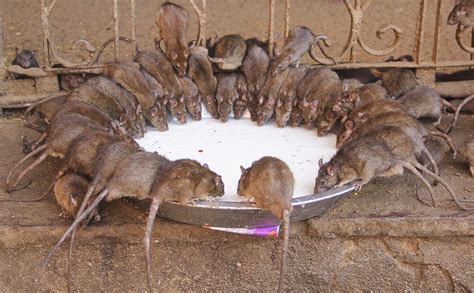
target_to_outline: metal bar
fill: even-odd
[[[207,0],[203,0],[201,1],[202,5],[201,13],[202,21],[200,25],[201,29],[201,40],[205,45],[206,37],[206,33],[207,19],[206,21],[207,13]]]
[[[414,50],[413,54],[416,63],[420,63],[421,59],[421,55],[423,46],[424,30],[424,25],[426,14],[426,0],[421,0],[420,4],[420,8],[417,20],[417,26],[416,26]]]
[[[136,33],[136,2],[135,0],[131,0],[131,25],[132,33],[131,31],[132,49],[132,58],[135,60],[137,50]]]
[[[46,33],[47,28],[46,25],[47,20],[46,19],[47,17],[46,12],[47,14],[46,7],[46,0],[41,0],[41,23],[42,27],[43,45],[43,61],[46,65],[50,66],[49,54],[48,43],[48,37]]]
[[[289,35],[290,23],[290,10],[291,0],[286,0],[285,5],[285,25],[284,36],[285,40],[287,39]]]
[[[442,10],[442,0],[437,0],[436,20],[435,25],[434,41],[433,46],[432,58],[432,62],[437,63],[438,59],[439,42],[441,33],[441,29],[442,15],[441,16]]]
[[[118,20],[119,16],[118,9],[118,0],[113,0],[114,8],[114,52],[114,57],[115,61],[117,61],[119,52],[119,24]]]
[[[6,66],[5,62],[6,62],[4,55],[4,47],[3,26],[3,12],[1,12],[5,10],[2,9],[0,12],[0,96],[4,95],[6,93],[4,80],[6,79],[6,70],[5,66]]]
[[[335,69],[348,69],[371,68],[411,68],[415,69],[420,68],[434,68],[455,67],[459,67],[474,66],[474,61],[466,60],[468,61],[444,61],[436,63],[432,62],[422,62],[418,64],[411,62],[392,62],[370,63],[344,63],[333,65],[315,65],[316,67],[325,66]]]
[[[269,19],[268,38],[268,52],[271,56],[273,54],[272,50],[274,45],[274,28],[275,8],[275,0],[269,0]]]
[[[474,93],[474,81],[470,80],[465,81],[447,82],[437,82],[435,85],[435,89],[440,95],[444,97],[459,98],[464,98]]]

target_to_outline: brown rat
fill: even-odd
[[[113,134],[113,130],[109,128],[105,128],[97,124],[90,119],[81,115],[73,113],[66,113],[63,115],[55,115],[51,122],[46,135],[48,142],[30,153],[20,160],[12,169],[8,175],[6,181],[6,191],[9,192],[14,191],[16,187],[23,177],[37,166],[49,156],[63,158],[70,146],[72,141],[80,134],[91,131],[101,131]],[[28,159],[37,155],[37,154],[41,154],[36,160],[27,167],[18,175],[13,183],[11,181],[14,171],[23,163]]]
[[[234,73],[221,72],[216,75],[218,83],[217,84],[217,88],[215,96],[218,104],[219,119],[223,122],[227,121],[231,112],[232,112],[234,102],[237,98],[237,94],[236,85],[238,74]]]
[[[467,162],[470,167],[471,176],[474,178],[474,139],[470,139],[469,141],[465,141],[467,142],[459,148],[459,152],[461,156],[462,159]]]
[[[355,109],[347,116],[343,120],[343,126],[337,136],[337,140],[336,147],[339,148],[348,140],[354,129],[372,117],[380,114],[394,112],[403,112],[402,108],[398,102],[390,100],[377,100],[361,106]]]
[[[460,29],[463,30],[466,28],[472,27],[474,23],[474,0],[456,0],[455,5],[451,11],[448,17],[447,24],[452,25],[459,25]]]
[[[86,210],[79,215],[41,263],[38,270],[44,266],[66,238],[77,226],[81,221],[85,219],[102,200],[111,201],[126,196],[132,195],[138,199],[152,198],[144,240],[149,291],[152,291],[152,280],[150,246],[152,229],[159,206],[162,202],[171,201],[186,203],[198,198],[207,198],[211,196],[222,196],[224,192],[224,186],[220,176],[193,160],[179,160],[172,162],[155,153],[140,152],[132,155],[120,163],[107,186],[90,205]]]
[[[202,100],[211,116],[216,119],[220,117],[217,110],[217,102],[214,95],[217,87],[217,80],[213,73],[212,65],[208,58],[208,52],[206,48],[202,47],[191,47],[190,52],[188,70],[188,75],[198,88],[202,98]]]
[[[283,83],[287,78],[290,71],[289,69],[285,69],[280,72],[272,76],[268,76],[266,81],[262,89],[258,94],[257,99],[258,103],[257,112],[257,122],[259,126],[264,124],[271,118],[274,113],[275,109],[277,105],[278,96]]]
[[[36,50],[23,49],[16,48],[15,47],[16,55],[14,59],[11,64],[13,65],[17,65],[25,69],[34,68],[39,67],[39,65],[36,58],[37,54]],[[25,75],[21,75],[15,74],[13,75],[15,79],[22,79],[27,78],[29,77]]]
[[[249,97],[248,89],[247,88],[247,84],[245,76],[241,73],[239,73],[237,77],[236,84],[237,97],[233,104],[234,119],[240,119],[244,114],[248,107]]]
[[[415,74],[412,69],[398,68],[392,68],[387,71],[382,73],[378,73],[374,70],[372,70],[372,73],[382,80],[383,86],[387,89],[388,95],[391,98],[396,99],[411,90],[415,88],[418,84],[417,79]]]
[[[388,177],[403,174],[404,169],[410,170],[421,180],[422,180],[432,193],[432,188],[419,172],[421,170],[433,178],[441,182],[451,195],[458,205],[460,207],[465,210],[470,210],[459,201],[451,187],[441,178],[422,165],[417,162],[414,153],[414,146],[409,144],[409,138],[395,133],[395,135],[406,140],[403,141],[399,139],[395,140],[393,136],[387,136],[389,129],[383,129],[378,133],[372,133],[371,135],[358,138],[344,145],[334,156],[329,162],[323,165],[320,159],[320,168],[316,179],[315,192],[323,191],[333,187],[339,187],[350,183],[359,190],[374,177]],[[390,131],[398,131],[394,126]],[[383,134],[381,139],[378,134]]]
[[[167,121],[164,116],[164,110],[161,105],[157,101],[157,97],[155,93],[152,93],[150,88],[145,78],[139,69],[139,65],[135,63],[122,63],[114,62],[110,63],[104,64],[103,74],[116,82],[133,94],[141,106],[145,117],[154,127],[161,131],[166,131],[168,128]]]
[[[302,26],[296,26],[290,30],[289,35],[285,41],[285,44],[279,52],[276,52],[276,56],[275,61],[271,68],[270,73],[274,75],[291,65],[295,65],[298,66],[300,60],[303,55],[307,52],[316,44],[321,40],[327,40],[327,37],[323,36],[316,36],[309,28]]]
[[[291,113],[288,123],[291,127],[297,127],[302,123],[303,119],[303,114],[299,107],[294,106]]]
[[[187,121],[186,116],[185,99],[183,95],[180,95],[182,96],[169,98],[166,102],[166,105],[169,111],[176,120],[180,123],[186,123]]]
[[[216,64],[220,70],[227,70],[232,71],[237,69],[241,66],[247,49],[247,45],[245,41],[240,35],[236,34],[230,34],[217,39],[212,49],[210,61]]]
[[[454,127],[457,122],[459,115],[463,107],[471,101],[474,100],[474,95],[471,95],[466,98],[457,106],[455,114],[452,122],[445,132],[447,134],[449,134]]]
[[[62,209],[64,217],[74,218],[79,208],[80,199],[85,195],[89,182],[88,178],[84,176],[73,172],[65,174],[60,178],[57,181],[54,186],[54,194],[57,202]]]
[[[306,74],[309,68],[305,66],[300,66],[296,68],[290,68],[289,72],[287,77],[281,86],[278,96],[278,101],[275,109],[276,117],[276,122],[279,127],[284,127],[288,122],[290,118],[293,108],[297,105],[297,91],[298,85],[301,80]]]
[[[184,76],[186,72],[189,52],[186,40],[187,25],[189,20],[189,13],[182,7],[171,2],[163,3],[157,12],[155,20],[160,32],[160,36],[165,45],[166,51],[166,55],[176,69],[180,76]]]
[[[86,82],[88,77],[87,75],[83,73],[73,74],[64,73],[62,74],[58,74],[58,78],[60,87],[60,89],[67,91],[69,91],[78,87],[82,84]],[[54,68],[66,68],[61,64],[56,64],[51,67]]]
[[[238,184],[237,195],[249,198],[254,198],[256,203],[260,208],[268,210],[277,218],[283,222],[284,232],[284,237],[282,249],[279,284],[278,292],[283,292],[284,278],[286,270],[287,254],[289,238],[290,220],[291,213],[293,208],[291,202],[293,196],[295,180],[291,171],[287,164],[278,158],[267,156],[253,162],[251,167],[247,169],[241,166],[242,174]]]
[[[416,118],[431,118],[438,119],[432,125],[438,126],[440,125],[443,113],[447,107],[455,111],[457,109],[452,104],[445,100],[441,98],[439,94],[432,88],[420,86],[413,89],[402,96],[396,101],[400,102],[401,106],[407,113]]]
[[[249,99],[248,106],[252,121],[257,121],[257,109],[258,103],[257,96],[264,84],[266,79],[267,73],[270,63],[270,57],[267,52],[266,45],[262,44],[256,39],[250,39],[246,41],[247,43],[247,50],[243,61],[241,70],[246,79],[248,96]]]
[[[187,77],[184,77],[179,79],[181,86],[187,112],[188,112],[193,120],[197,121],[201,120],[202,110],[201,100],[201,96],[197,87],[192,80]]]

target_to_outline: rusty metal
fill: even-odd
[[[285,40],[287,39],[289,35],[290,25],[290,10],[291,0],[286,0],[285,3],[285,25],[284,36]]]
[[[416,64],[421,62],[421,57],[423,45],[424,35],[424,27],[426,15],[426,10],[427,6],[426,4],[426,0],[421,0],[420,2],[420,6],[419,13],[417,18],[417,22],[415,34],[415,40],[413,52],[413,56],[415,60]]]
[[[6,76],[5,59],[3,50],[4,46],[3,47],[4,42],[3,31],[3,15],[1,11],[0,12],[0,96],[4,95],[6,92],[4,79],[5,81]],[[0,111],[0,116],[1,114],[1,109]]]
[[[118,0],[113,0],[113,5],[114,9],[113,10],[114,30],[114,60],[117,61],[119,53],[119,17],[118,4]]]
[[[343,63],[356,64],[356,44],[358,44],[361,49],[367,53],[374,56],[384,56],[393,52],[399,45],[401,36],[403,32],[399,27],[390,24],[382,27],[376,32],[376,38],[381,39],[387,32],[392,31],[394,35],[394,38],[390,46],[383,49],[374,49],[365,44],[361,36],[361,30],[364,14],[371,3],[371,0],[365,0],[365,3],[361,0],[355,0],[354,7],[349,0],[344,0],[344,2],[351,18],[351,29],[346,44],[340,54],[335,57],[331,57],[321,45],[319,47],[324,57],[317,56],[313,48],[311,52],[311,56],[317,63],[325,65],[330,65],[334,63]],[[324,42],[325,46],[329,47],[330,43],[328,42]],[[346,61],[347,54],[349,58]]]
[[[131,0],[130,5],[131,3],[131,31],[132,51],[132,55],[133,59],[135,59],[137,51],[136,31],[136,2],[135,0]]]
[[[274,33],[275,13],[275,0],[269,0],[269,15],[268,34],[268,41],[267,39],[268,45],[268,52],[271,56],[273,54],[274,40]]]
[[[194,0],[189,0],[189,1],[196,13],[198,20],[198,32],[196,40],[196,44],[200,46],[204,45],[204,44],[206,40],[206,19],[207,1],[205,0],[201,0],[201,9],[198,7]]]
[[[437,0],[436,20],[435,25],[435,30],[433,46],[432,58],[432,62],[436,63],[438,61],[438,57],[439,43],[441,30],[442,20],[442,0]]]

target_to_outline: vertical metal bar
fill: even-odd
[[[118,0],[113,0],[114,10],[113,9],[114,15],[114,57],[115,61],[117,61],[119,52],[119,24],[118,20],[119,16],[118,9]]]
[[[136,35],[136,2],[135,0],[131,0],[131,25],[132,33],[131,31],[132,50],[132,58],[135,60],[137,50]]]
[[[290,23],[290,10],[291,0],[286,0],[285,7],[285,25],[284,36],[285,40],[287,39],[289,35]]]
[[[421,55],[423,46],[424,30],[424,25],[426,14],[426,10],[427,6],[426,4],[426,0],[421,0],[420,3],[420,8],[417,20],[417,25],[415,35],[414,55],[415,61],[418,65],[420,63],[421,59]]]
[[[3,8],[0,12],[0,96],[5,94],[5,85],[4,81],[6,78],[6,73],[4,53],[4,46],[3,25],[3,13],[4,9]],[[0,117],[2,114],[2,110],[0,107]]]
[[[43,46],[43,62],[48,66],[50,66],[49,54],[48,43],[48,37],[46,33],[46,25],[47,11],[46,0],[41,0],[41,22],[42,26]]]
[[[207,13],[207,0],[203,0],[201,1],[202,7],[201,12],[202,16],[201,27],[201,41],[202,41],[204,45],[206,41],[206,33],[207,19],[206,21]]]
[[[435,30],[434,39],[432,57],[432,61],[435,65],[436,64],[438,59],[439,41],[441,32],[441,25],[442,18],[441,14],[442,10],[442,0],[437,0],[437,8],[436,15]]]
[[[269,19],[268,38],[268,52],[271,56],[273,54],[274,36],[274,28],[275,8],[275,0],[269,0]]]

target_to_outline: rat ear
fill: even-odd
[[[263,104],[264,100],[264,98],[265,97],[261,96],[258,101],[259,106],[260,105]]]
[[[153,117],[155,117],[157,115],[158,111],[158,110],[157,106],[155,106],[151,108],[149,112],[149,114]]]
[[[184,103],[184,96],[181,96],[179,99],[180,104],[181,103]]]
[[[350,84],[348,82],[344,82],[343,85],[343,90],[344,92],[348,92],[350,89]]]
[[[244,175],[246,174],[247,170],[242,166],[240,166],[241,174]]]
[[[351,120],[347,120],[344,124],[344,127],[348,130],[352,130],[353,128],[353,122]]]
[[[321,157],[318,161],[318,164],[319,168],[323,167],[324,163],[323,164],[323,160]]]
[[[339,104],[337,104],[333,106],[332,111],[336,112],[340,112],[341,110],[341,108]]]
[[[170,57],[172,61],[173,59],[173,61],[177,59],[177,57],[178,57],[176,52],[175,51],[171,51],[173,52],[170,52]]]
[[[218,95],[216,95],[216,101],[217,99],[218,103],[222,103],[224,99],[222,96]]]
[[[15,48],[16,55],[19,55],[20,54],[22,50],[20,48],[16,47]]]
[[[207,163],[204,163],[202,166],[207,169],[209,170],[209,167]]]
[[[309,106],[309,103],[305,97],[303,100],[303,106],[305,107]]]
[[[33,50],[31,51],[34,56],[37,56],[38,51],[37,50]]]
[[[317,101],[319,100],[315,100],[311,102],[311,106],[310,107],[312,111],[316,111],[318,107],[319,102]]]
[[[330,165],[326,167],[326,174],[330,176],[334,176],[334,174],[336,170],[335,171],[335,166],[331,165]]]

